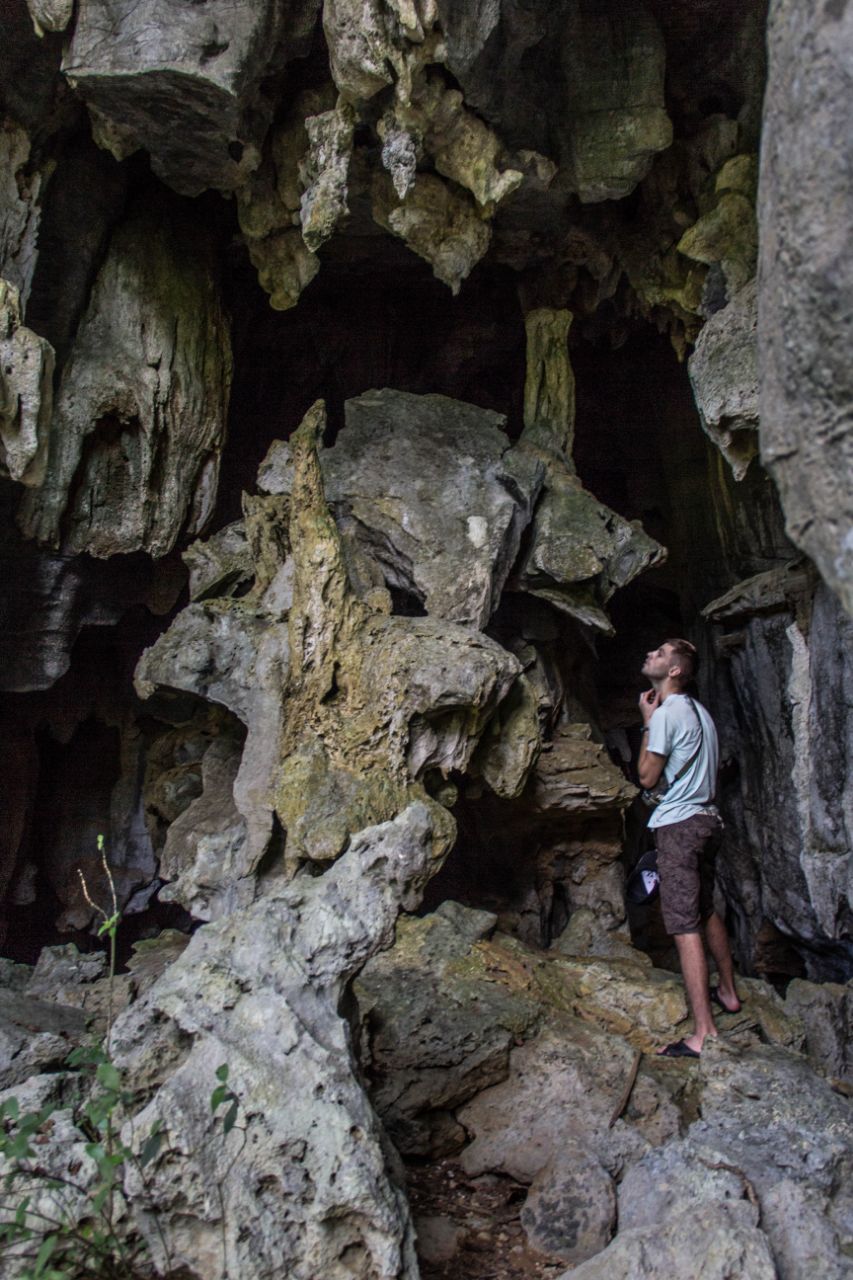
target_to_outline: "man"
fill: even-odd
[[[641,671],[653,688],[640,696],[639,704],[644,723],[638,767],[640,784],[647,789],[654,788],[664,774],[668,787],[648,823],[655,832],[662,912],[666,931],[675,938],[694,1024],[693,1033],[658,1051],[666,1057],[699,1057],[705,1038],[718,1035],[711,1009],[711,1000],[727,1013],[740,1010],[725,925],[713,908],[714,862],[722,822],[713,803],[718,762],[718,741],[715,727],[707,710],[683,692],[696,671],[697,651],[688,641],[674,638],[648,653]],[[709,990],[705,938],[717,964],[720,985]]]

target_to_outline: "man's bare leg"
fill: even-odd
[[[685,1045],[700,1053],[706,1036],[716,1037],[717,1033],[710,1006],[708,969],[702,933],[675,934],[675,939],[689,1004],[694,1019],[694,1032],[684,1038]]]
[[[725,925],[719,915],[713,913],[705,923],[705,930],[708,946],[715,960],[719,976],[718,990],[719,996],[730,1012],[738,1012],[741,1007],[734,980],[733,964]]]

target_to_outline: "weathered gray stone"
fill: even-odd
[[[567,338],[572,316],[568,311],[540,307],[526,316],[526,368],[523,433],[517,451],[542,458],[547,468],[543,494],[535,512],[532,532],[511,584],[539,597],[593,629],[612,635],[612,625],[603,607],[617,588],[665,558],[665,549],[644,533],[638,522],[628,522],[601,503],[580,485],[571,455],[575,421],[575,383],[568,353]]]
[[[54,413],[46,473],[41,487],[26,495],[19,518],[24,533],[67,551],[83,551],[102,557],[144,549],[159,557],[170,550],[181,532],[200,532],[209,517],[215,500],[231,380],[230,339],[211,276],[212,262],[197,231],[166,224],[159,218],[143,212],[123,225],[114,237],[62,376]]]
[[[697,1260],[701,1259],[703,1279],[712,1280],[776,1280],[777,1273],[765,1236],[752,1222],[741,1205],[722,1205],[704,1208],[701,1216],[691,1212],[666,1222],[619,1232],[612,1244],[605,1250],[564,1275],[559,1280],[656,1280],[665,1275],[691,1275],[695,1270]]]
[[[44,479],[53,406],[54,353],[51,345],[23,325],[18,289],[0,278],[0,471],[30,487],[40,485]]]
[[[603,745],[593,739],[591,727],[586,724],[570,724],[561,728],[550,742],[544,745],[534,770],[530,800],[536,813],[562,815],[573,812],[591,812],[607,809],[625,809],[636,795],[636,789],[611,761]]]
[[[824,579],[838,595],[848,613],[853,613],[853,400],[849,352],[853,338],[853,260],[850,209],[853,202],[853,172],[849,163],[847,95],[850,57],[853,50],[853,11],[843,3],[816,7],[804,0],[773,0],[768,27],[769,68],[764,110],[758,214],[762,231],[759,273],[759,343],[761,455],[779,488],[791,539],[813,559]]]
[[[720,867],[728,898],[743,904],[738,913],[738,941],[745,957],[752,957],[763,922],[801,942],[807,977],[818,980],[846,978],[853,924],[850,902],[850,768],[853,733],[845,690],[850,687],[851,622],[830,590],[802,563],[790,563],[746,581],[708,607],[732,634],[714,678],[724,737],[740,761],[739,792],[727,806],[727,853]],[[734,703],[722,692],[724,680],[734,692]],[[748,752],[737,746],[739,742],[751,744]]]
[[[736,480],[741,479],[758,449],[758,425],[757,299],[756,284],[748,284],[706,322],[701,331],[694,351],[687,364],[702,427],[728,460]]]
[[[430,808],[415,803],[393,821],[357,834],[341,859],[321,879],[302,878],[222,921],[199,929],[179,959],[114,1026],[113,1055],[131,1083],[153,1094],[123,1135],[135,1146],[157,1118],[163,1122],[167,1140],[142,1177],[128,1168],[125,1189],[156,1263],[163,1265],[163,1244],[149,1211],[155,1210],[174,1264],[214,1280],[235,1268],[249,1280],[272,1280],[284,1268],[297,1280],[372,1275],[382,1280],[409,1280],[416,1275],[411,1224],[403,1196],[389,1176],[381,1132],[355,1075],[347,1027],[337,1011],[345,985],[377,948],[389,942],[400,904],[412,905],[446,846],[432,829]],[[219,1064],[229,1064],[229,1085],[239,1099],[239,1126],[226,1138],[208,1103]]]
[[[22,1084],[31,1076],[45,1070],[56,1070],[73,1047],[84,1038],[86,1031],[86,1017],[81,1009],[37,998],[28,993],[3,989],[0,993],[0,1088],[7,1089]]]
[[[534,1178],[521,1212],[521,1221],[530,1244],[542,1254],[569,1262],[581,1262],[605,1249],[613,1233],[616,1217],[616,1197],[613,1181],[595,1157],[587,1154],[582,1146],[569,1142],[564,1150]]]
[[[305,126],[309,143],[309,152],[300,166],[300,177],[304,186],[304,192],[301,198],[300,217],[303,238],[308,249],[313,252],[333,233],[340,219],[347,212],[347,179],[352,148],[355,113],[346,103],[334,109],[306,119]]]
[[[714,178],[713,192],[710,197],[700,192],[700,202],[703,207],[710,201],[710,206],[680,239],[677,248],[679,253],[695,261],[718,267],[730,301],[753,279],[757,263],[758,245],[758,229],[755,216],[755,194],[757,178],[757,158],[747,152],[727,158]],[[739,323],[748,325],[748,319]]]
[[[33,169],[31,163],[31,143],[26,131],[10,118],[0,120],[0,276],[18,290],[22,306],[26,308],[37,256],[38,235],[41,218],[40,199],[47,175],[39,168]]]
[[[191,602],[230,595],[235,589],[245,585],[253,579],[254,573],[244,523],[238,521],[224,527],[205,541],[196,541],[182,553],[182,558],[189,571],[189,593]]]
[[[366,393],[345,403],[346,426],[334,448],[320,453],[327,493],[337,515],[356,536],[368,556],[379,563],[388,585],[416,596],[431,616],[484,628],[498,602],[540,487],[544,469],[540,461],[512,450],[503,430],[504,416],[441,396],[421,396],[385,389]],[[269,492],[286,492],[290,485],[290,450],[277,443],[262,464],[258,483]]]
[[[826,983],[818,984],[795,978],[788,986],[785,998],[785,1011],[802,1020],[805,1030],[807,1051],[814,1065],[830,1077],[850,1081],[853,1077],[853,992],[850,984]]]
[[[307,53],[318,12],[318,0],[293,0],[244,7],[217,0],[175,12],[159,0],[84,0],[78,7],[73,34],[63,60],[63,72],[88,104],[98,141],[120,159],[142,146],[151,153],[153,169],[182,194],[197,195],[206,188],[234,189],[259,163],[261,143],[273,109],[262,82],[291,59]]]
[[[354,985],[363,1027],[362,1057],[372,1079],[371,1098],[397,1149],[407,1155],[442,1155],[463,1145],[466,1135],[451,1113],[476,1093],[507,1076],[510,1045],[532,1024],[537,1010],[525,997],[484,981],[477,965],[470,961],[471,947],[494,930],[496,917],[448,902],[424,919],[400,918],[394,948],[372,958]]]
[[[612,635],[612,625],[602,606],[618,588],[665,558],[665,549],[643,532],[637,522],[628,522],[585,491],[572,471],[552,468],[534,518],[533,535],[518,570],[517,582],[522,589],[547,601],[595,630]]]

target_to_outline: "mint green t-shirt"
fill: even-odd
[[[651,716],[647,749],[666,758],[664,776],[669,786],[662,801],[653,811],[648,824],[651,829],[682,821],[699,813],[716,811],[713,804],[719,756],[718,736],[713,721],[705,708],[695,700],[683,694],[670,694]],[[673,784],[673,780],[699,746],[701,735],[701,747],[694,762],[683,777]]]

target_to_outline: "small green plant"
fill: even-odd
[[[125,1208],[120,1175],[129,1162],[141,1168],[157,1155],[163,1137],[159,1121],[152,1127],[139,1155],[120,1141],[118,1115],[135,1100],[123,1087],[121,1075],[109,1056],[113,1019],[116,960],[116,936],[121,917],[102,835],[98,834],[97,845],[111,897],[111,912],[94,903],[84,876],[79,872],[85,900],[100,919],[96,935],[109,938],[108,990],[105,1040],[82,1045],[69,1054],[66,1063],[76,1076],[78,1100],[74,1116],[76,1128],[83,1135],[89,1164],[76,1160],[61,1174],[52,1169],[46,1151],[57,1113],[65,1104],[54,1103],[23,1115],[15,1096],[0,1103],[0,1151],[5,1167],[0,1198],[0,1257],[16,1258],[20,1280],[88,1280],[127,1280],[136,1274],[143,1242],[130,1243],[119,1229]]]
[[[146,1242],[122,1229],[127,1209],[122,1187],[124,1170],[131,1165],[140,1173],[159,1155],[165,1135],[160,1121],[154,1122],[138,1153],[120,1139],[121,1119],[134,1110],[139,1098],[125,1088],[120,1071],[110,1057],[113,1023],[117,933],[121,917],[102,834],[97,836],[97,846],[111,896],[110,911],[93,902],[85,877],[79,872],[84,898],[100,920],[96,936],[108,939],[108,991],[104,1039],[80,1045],[65,1060],[73,1075],[77,1098],[73,1110],[74,1126],[84,1139],[85,1161],[74,1161],[60,1174],[53,1169],[47,1152],[58,1111],[68,1110],[68,1101],[56,1102],[23,1114],[15,1096],[0,1102],[0,1273],[4,1258],[16,1260],[16,1280],[128,1280],[151,1273],[145,1266]],[[225,1062],[216,1069],[216,1084],[209,1101],[214,1117],[225,1106],[222,1128],[224,1138],[236,1127],[241,1103],[229,1084],[229,1066]],[[228,1275],[224,1199],[221,1184],[217,1185],[222,1214],[224,1272]],[[168,1265],[169,1250],[162,1232],[159,1239]],[[227,1165],[226,1177],[243,1145]]]

